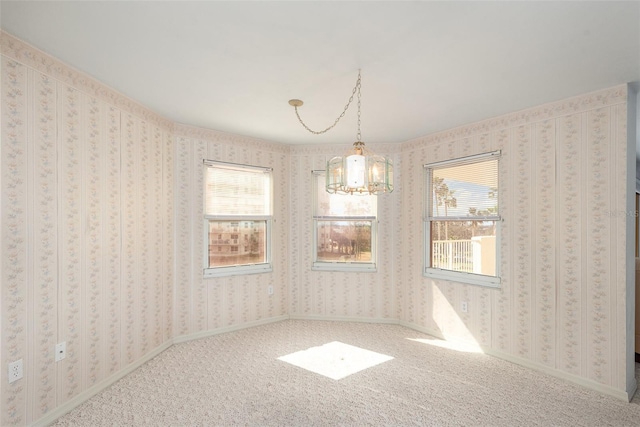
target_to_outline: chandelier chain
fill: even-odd
[[[357,85],[358,91],[358,99],[357,126],[357,141],[362,141],[361,134],[361,83],[360,72],[359,72]]]
[[[325,129],[321,131],[315,131],[310,128],[304,123],[299,114],[297,106],[295,106],[295,112],[298,119],[302,126],[311,133],[316,134],[321,134],[325,133],[337,125],[338,123],[345,114],[351,104],[357,91],[358,97],[358,134],[357,139],[360,140],[360,111],[361,97],[360,93],[361,81],[361,75],[359,70],[358,76],[356,84],[348,101],[344,108],[343,112],[335,119],[334,123]]]

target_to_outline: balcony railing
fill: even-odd
[[[456,271],[474,272],[473,257],[473,244],[472,240],[449,240],[445,241],[432,241],[432,267]]]

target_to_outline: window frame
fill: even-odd
[[[375,198],[375,215],[371,216],[336,216],[318,215],[318,180],[324,183],[326,181],[325,170],[312,170],[312,185],[313,189],[312,194],[313,199],[312,206],[312,224],[313,228],[312,237],[312,265],[311,270],[316,271],[355,272],[367,272],[372,273],[377,271],[378,204]],[[318,223],[322,221],[371,221],[371,262],[334,261],[318,261]],[[330,194],[334,197],[377,197],[369,195],[348,195]]]
[[[204,159],[203,164],[203,174],[204,178],[203,189],[203,216],[204,226],[203,275],[204,279],[229,276],[267,273],[273,271],[272,254],[272,232],[274,219],[273,214],[274,207],[273,180],[273,168],[216,161]],[[268,188],[269,192],[269,215],[208,215],[206,210],[207,198],[207,172],[209,168],[217,168],[230,170],[258,172],[268,174],[269,178]],[[259,263],[252,263],[230,266],[210,267],[209,250],[209,226],[211,221],[228,222],[238,222],[238,231],[240,227],[240,223],[250,221],[265,223],[265,262]],[[238,238],[238,246],[240,243],[240,238]],[[239,231],[233,232],[239,235]]]
[[[501,150],[443,161],[424,164],[424,178],[425,186],[423,208],[424,206],[423,227],[423,276],[434,279],[440,279],[492,288],[500,288],[501,283],[500,260],[501,235],[500,231],[502,220],[500,213],[500,205],[499,190],[497,197],[497,215],[470,217],[438,217],[432,216],[432,205],[433,201],[432,194],[431,170],[443,167],[461,166],[494,159],[498,161],[497,172],[497,177],[499,181],[500,171]],[[440,268],[431,267],[432,260],[431,223],[437,221],[465,221],[471,219],[483,219],[489,221],[495,221],[495,256],[496,260],[495,271],[495,276],[486,275],[475,273],[449,270]]]

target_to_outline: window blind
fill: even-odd
[[[350,195],[331,194],[326,192],[325,183],[324,172],[316,172],[316,211],[315,216],[320,218],[325,217],[376,217],[376,196],[368,195],[360,195],[356,196]]]
[[[491,217],[497,216],[498,200],[498,159],[490,159],[480,162],[428,168],[431,188],[430,213],[431,218]]]
[[[269,170],[258,168],[231,168],[223,166],[207,165],[205,193],[205,216],[267,216],[272,214],[271,197],[271,174]]]

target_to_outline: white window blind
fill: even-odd
[[[272,272],[271,255],[271,242],[273,218],[272,170],[267,168],[218,162],[205,160],[204,183],[204,226],[205,230],[204,277],[211,277]]]
[[[356,196],[352,195],[329,194],[325,189],[325,183],[324,176],[317,172],[316,185],[316,218],[334,218],[338,217],[347,218],[366,218],[370,219],[376,217],[376,196],[368,195],[360,195]]]
[[[424,249],[425,261],[424,276],[491,287],[500,286],[499,264],[500,226],[498,183],[500,151],[425,165],[426,184],[424,229],[425,237]]]
[[[326,182],[324,171],[313,171],[314,185],[314,208],[313,212],[314,236],[313,270],[333,271],[376,272],[377,196],[371,195],[355,195],[333,194],[327,193],[325,188]]]
[[[206,190],[205,213],[209,217],[230,216],[268,216],[272,214],[271,197],[271,174],[268,170],[238,167],[234,168],[213,164],[207,166],[206,181]]]
[[[451,219],[455,218],[484,217],[497,217],[498,199],[497,195],[498,183],[498,159],[494,158],[483,161],[465,164],[434,166],[429,166],[431,191],[430,209],[428,213],[431,218]]]

